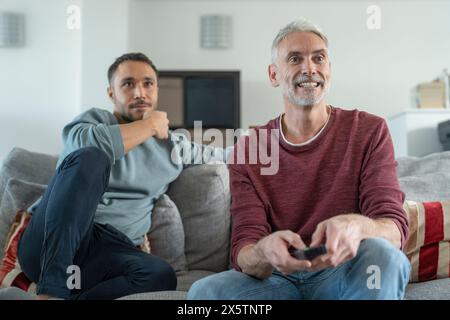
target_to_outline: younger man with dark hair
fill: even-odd
[[[169,121],[165,112],[157,111],[158,91],[157,70],[151,61],[142,53],[131,53],[119,57],[108,70],[108,94],[114,105],[114,112],[93,108],[83,113],[63,129],[64,149],[58,162],[58,169],[42,198],[30,209],[32,219],[21,237],[18,255],[21,267],[28,278],[37,283],[39,298],[44,299],[53,296],[68,299],[112,299],[135,293],[164,290],[174,290],[177,284],[175,273],[168,263],[159,258],[141,250],[151,223],[151,213],[156,200],[180,174],[184,165],[172,152],[174,147],[190,148],[193,157],[204,150],[202,146],[192,144],[183,136],[169,132]],[[67,268],[72,265],[78,266],[81,273],[81,289],[71,290],[66,285],[68,277]],[[224,149],[210,149],[213,159],[226,160]]]

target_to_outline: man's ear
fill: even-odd
[[[110,101],[114,101],[114,94],[112,89],[111,86],[108,86],[107,91],[107,93],[108,97],[112,100]]]
[[[275,64],[270,64],[268,67],[268,71],[269,79],[273,87],[278,87],[279,85],[279,84],[276,78],[277,72],[277,68]]]

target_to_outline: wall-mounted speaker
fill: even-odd
[[[202,15],[201,18],[201,48],[218,49],[226,49],[231,47],[232,37],[232,21],[231,16],[223,15]]]
[[[7,12],[0,12],[0,47],[16,47],[23,46],[25,41],[25,22],[24,15],[15,13]]]

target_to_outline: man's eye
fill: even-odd
[[[133,83],[131,82],[126,82],[122,85],[125,87],[129,87],[133,86]]]
[[[298,63],[300,61],[299,57],[295,56],[292,56],[289,60],[290,63]]]
[[[153,82],[149,81],[145,82],[144,85],[145,87],[149,87],[153,86]]]
[[[325,57],[323,56],[317,56],[316,59],[316,61],[321,62],[325,61]]]

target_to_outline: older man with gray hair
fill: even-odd
[[[279,130],[279,171],[273,175],[261,175],[259,169],[265,164],[230,164],[230,178],[232,198],[231,212],[233,217],[231,259],[234,269],[204,278],[194,283],[188,294],[188,299],[402,299],[410,275],[410,264],[401,249],[408,235],[407,219],[402,207],[404,195],[399,187],[392,141],[385,121],[381,118],[363,111],[342,109],[325,103],[325,98],[330,88],[331,70],[326,36],[312,23],[303,20],[290,23],[279,32],[272,45],[272,62],[267,70],[272,87],[281,87],[285,112],[258,129]],[[304,250],[318,247],[322,249],[321,256],[308,257]],[[247,137],[242,137],[236,144],[249,150]],[[291,254],[297,249],[300,255]]]

